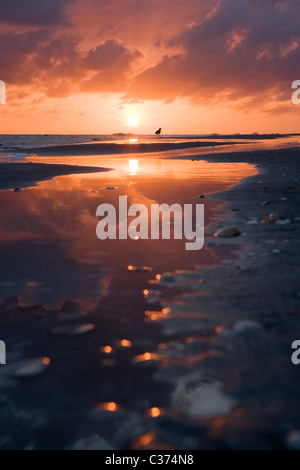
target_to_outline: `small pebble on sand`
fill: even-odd
[[[240,230],[235,227],[224,227],[226,228],[220,229],[213,235],[218,238],[225,238],[236,237],[240,235],[242,235],[241,234]]]
[[[50,365],[51,361],[48,357],[44,357],[32,360],[31,360],[17,368],[13,373],[13,376],[17,378],[32,378],[40,376],[47,370]]]
[[[261,207],[265,207],[263,206],[268,205],[272,203],[269,201],[265,201],[261,203]]]
[[[59,326],[51,329],[50,332],[52,335],[63,336],[78,336],[89,333],[95,329],[95,325],[93,324],[73,324],[69,325]]]

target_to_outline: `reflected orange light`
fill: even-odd
[[[145,362],[151,360],[152,355],[150,354],[152,353],[147,352],[146,353],[139,355],[134,358],[134,362]]]
[[[149,321],[164,320],[170,313],[171,309],[169,308],[165,308],[161,310],[163,311],[145,311],[145,321]]]
[[[149,431],[149,432],[133,440],[131,447],[133,449],[145,448],[146,447],[153,443],[156,437],[156,433],[153,431]]]
[[[196,337],[187,337],[185,340],[186,343],[192,343],[198,340],[197,339]]]
[[[143,293],[146,298],[149,294],[149,292],[146,288],[143,292]]]
[[[128,348],[131,347],[132,343],[130,340],[123,339],[121,342],[121,346],[124,347]]]
[[[117,411],[120,407],[117,403],[113,402],[105,402],[103,403],[97,404],[95,407],[95,409],[99,411],[100,410],[104,410],[108,411],[113,412]]]
[[[132,143],[137,143],[138,141],[138,139],[136,138],[133,138],[129,139],[129,142]]]
[[[155,418],[161,415],[161,412],[159,408],[155,407],[154,407],[150,409],[149,412],[149,416],[153,417],[154,418]]]
[[[107,409],[112,412],[115,411],[116,411],[117,407],[117,404],[113,402],[111,402],[107,404]]]
[[[162,275],[158,274],[155,276],[157,278],[155,279],[159,281],[161,278],[161,276]]]
[[[171,311],[171,309],[167,307],[162,309],[162,313],[165,315],[168,315]]]
[[[223,328],[222,326],[219,326],[215,328],[215,332],[218,334],[222,332]]]
[[[139,167],[139,164],[138,160],[134,159],[130,159],[129,162],[129,174],[132,175],[136,175],[138,171]],[[132,143],[136,143],[137,141],[137,139],[130,139],[131,144]]]
[[[46,357],[42,359],[42,361],[44,365],[49,365],[51,362],[50,358]]]
[[[112,347],[110,346],[103,346],[101,349],[101,351],[107,354],[110,354],[112,351]]]

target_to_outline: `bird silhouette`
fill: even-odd
[[[156,135],[160,135],[162,130],[162,128],[159,128],[155,133]]]

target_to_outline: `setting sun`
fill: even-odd
[[[131,116],[129,119],[129,124],[132,126],[136,126],[138,123],[138,118],[135,116]]]

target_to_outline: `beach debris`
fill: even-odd
[[[228,328],[221,325],[216,328],[216,333],[220,334],[222,336],[226,337],[236,334],[244,333],[253,330],[257,330],[262,329],[262,325],[255,321],[249,320],[239,320],[230,328]]]
[[[146,367],[152,367],[157,365],[160,364],[161,360],[160,356],[158,354],[147,352],[144,353],[134,357],[133,362],[136,365]]]
[[[127,339],[123,339],[117,342],[117,346],[120,348],[131,348],[132,346],[132,341],[131,341]]]
[[[202,198],[205,198],[205,195],[201,195],[198,197]]]
[[[82,324],[80,323],[81,324],[76,324],[66,325],[55,327],[50,330],[51,335],[64,336],[78,336],[89,333],[95,329],[95,325],[91,323]]]
[[[17,193],[23,191],[19,188],[15,188],[14,191],[15,192]]]
[[[232,212],[237,212],[240,210],[238,208],[234,208],[233,207]]]
[[[262,329],[262,325],[255,321],[249,320],[240,320],[236,322],[233,327],[233,331],[236,333],[242,333],[246,331],[257,329]]]
[[[109,186],[104,189],[109,190],[113,190],[117,189],[117,188],[113,186]]]
[[[286,187],[286,191],[287,190],[295,189],[295,186],[291,185],[290,185]]]
[[[111,346],[107,345],[106,346],[102,346],[100,349],[101,352],[106,355],[113,353],[113,348]]]
[[[222,386],[219,382],[199,386],[192,388],[183,381],[180,382],[173,395],[172,403],[173,407],[193,418],[212,418],[229,414],[236,405],[236,401],[227,395],[222,390]]]
[[[129,270],[127,271],[138,272],[150,272],[152,271],[152,267],[148,266],[136,266],[128,265],[127,269]]]
[[[292,430],[290,431],[289,431],[285,438],[285,445],[289,448],[295,450],[300,450],[300,432],[297,430]]]
[[[177,280],[178,282],[178,277],[176,274],[167,272],[165,273],[160,274],[162,275],[157,276],[157,278],[159,282],[159,284],[166,285],[168,285],[176,283]]]
[[[262,225],[264,223],[268,223],[275,222],[279,220],[279,218],[278,214],[274,213],[270,213],[269,215],[264,217],[261,221]]]
[[[92,190],[88,191],[92,194],[96,193],[98,191]]]
[[[68,207],[66,205],[62,204],[57,208],[61,209],[65,209]]]
[[[43,357],[35,359],[29,361],[15,369],[12,375],[17,378],[32,378],[40,376],[47,370],[50,365],[51,361],[48,357]]]
[[[263,188],[264,190],[268,190],[270,188],[268,186],[264,186]]]
[[[215,237],[220,238],[227,238],[239,236],[241,234],[240,230],[235,227],[224,227],[226,228],[219,229],[214,235]]]
[[[269,201],[265,201],[261,203],[261,207],[263,207],[272,203]]]
[[[279,225],[287,225],[291,223],[291,219],[280,219],[275,222],[275,223]]]
[[[148,303],[154,303],[158,302],[161,295],[161,293],[160,291],[152,290],[145,289],[143,292],[144,297]]]

